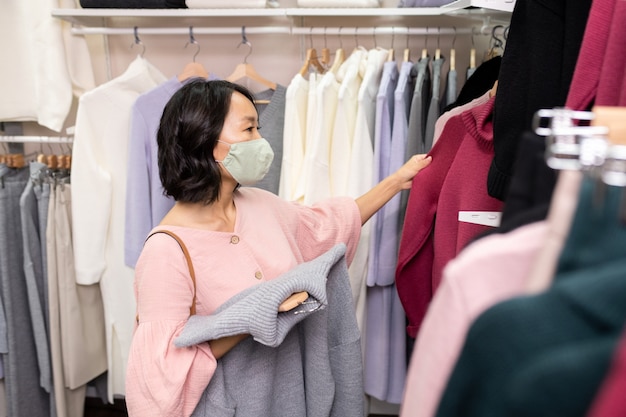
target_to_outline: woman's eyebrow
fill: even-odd
[[[258,118],[253,116],[245,116],[242,118],[242,122],[258,123]]]

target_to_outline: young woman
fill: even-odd
[[[233,295],[262,281],[273,279],[301,263],[314,259],[340,242],[347,244],[347,261],[353,258],[362,225],[399,191],[410,188],[414,176],[431,162],[422,155],[413,156],[401,168],[356,200],[345,197],[330,198],[310,207],[286,201],[271,193],[250,186],[263,177],[272,163],[273,151],[259,131],[258,116],[251,93],[243,87],[226,81],[198,80],[191,81],[177,91],[165,107],[157,137],[159,172],[165,193],[175,198],[176,204],[155,229],[172,231],[182,239],[188,249],[196,274],[195,295],[197,314],[209,315]],[[173,343],[187,322],[194,297],[194,287],[184,255],[176,240],[160,232],[148,238],[136,266],[135,289],[138,318],[128,362],[126,386],[126,401],[130,417],[190,416],[209,382],[220,358],[246,335],[229,337],[186,348],[177,348]]]

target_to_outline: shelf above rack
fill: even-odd
[[[282,20],[288,22],[293,22],[295,18],[318,17],[395,17],[401,18],[425,16],[448,16],[460,15],[474,17],[480,19],[486,14],[508,13],[512,11],[515,0],[458,0],[445,6],[424,8],[394,8],[390,7],[374,8],[260,8],[254,9],[248,8],[226,9],[56,9],[52,10],[52,16],[69,22],[75,25],[87,27],[103,26],[103,22],[115,23],[117,21],[126,23],[130,20],[139,25],[152,21],[156,19],[173,23],[182,21],[186,24],[190,22],[199,22],[211,18],[223,18],[227,17],[242,18],[264,18]]]

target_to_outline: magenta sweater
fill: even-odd
[[[396,271],[396,287],[409,321],[407,332],[411,337],[415,337],[430,301],[440,282],[443,268],[469,241],[488,228],[487,226],[458,222],[458,211],[501,211],[502,202],[488,195],[486,186],[488,169],[493,157],[493,125],[492,121],[494,98],[486,102],[451,118],[446,124],[440,138],[429,154],[433,157],[432,165],[419,173],[413,183],[408,202],[399,250],[399,256]]]

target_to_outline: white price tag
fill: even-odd
[[[502,213],[501,212],[485,211],[459,211],[458,216],[458,221],[463,222],[482,225],[493,227],[497,227],[500,225]]]

